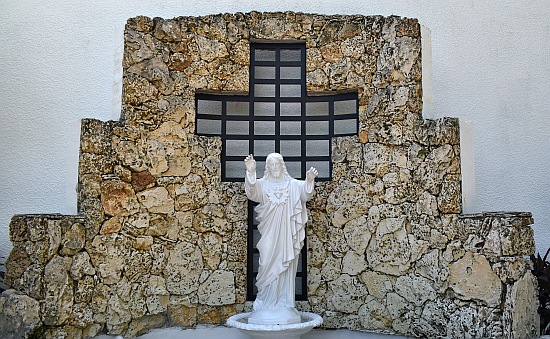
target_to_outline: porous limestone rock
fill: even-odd
[[[399,224],[397,229],[388,228],[388,225],[394,225],[387,219],[383,219],[387,221],[382,224],[380,237],[372,238],[365,253],[365,257],[370,267],[377,271],[393,275],[399,275],[407,271],[410,267],[411,251],[411,246],[404,223]]]
[[[122,218],[118,216],[116,216],[106,220],[103,224],[99,232],[99,233],[103,235],[108,234],[119,232],[122,228]]]
[[[346,274],[342,274],[336,280],[332,281],[328,284],[329,288],[327,295],[328,302],[333,310],[348,313],[356,313],[361,305],[363,304],[368,293],[366,286],[357,277]]]
[[[0,296],[0,327],[3,338],[9,339],[30,338],[42,324],[41,318],[40,305],[38,301],[26,295],[11,289],[3,292]]]
[[[167,290],[172,294],[179,295],[187,295],[197,291],[198,289],[198,281],[204,267],[202,255],[199,248],[189,243],[181,242],[174,247],[169,253],[169,256],[163,273],[165,277]]]
[[[61,325],[68,319],[71,314],[74,301],[73,282],[69,275],[68,271],[72,262],[72,258],[65,258],[58,256],[54,256],[46,266],[44,270],[44,282],[45,286],[44,290],[44,302],[41,306],[42,318],[45,325]]]
[[[200,286],[198,292],[198,296],[199,302],[208,305],[229,305],[235,303],[235,282],[234,273],[227,271],[218,270],[213,272]]]
[[[501,281],[493,271],[488,261],[483,256],[468,252],[460,259],[449,266],[449,286],[459,297],[484,301],[490,306],[494,306],[500,302],[501,292]]]
[[[217,269],[221,261],[222,252],[223,248],[222,236],[216,233],[212,232],[206,232],[199,235],[198,244],[201,250],[205,266],[210,269]]]
[[[367,268],[368,268],[368,264],[365,259],[364,255],[360,255],[352,251],[348,251],[342,259],[342,273],[352,275],[358,275],[362,272]]]
[[[19,280],[21,276],[28,268],[32,264],[28,255],[25,249],[22,245],[22,242],[14,246],[9,255],[7,259],[5,264],[6,274],[4,280],[4,282],[7,286],[17,288],[19,287]]]
[[[344,229],[344,234],[346,241],[349,246],[356,254],[361,255],[365,252],[366,249],[372,236],[368,228],[367,221],[365,215],[360,217],[349,221],[345,224]]]
[[[166,288],[166,283],[165,279],[160,276],[155,276],[153,275],[149,277],[149,280],[145,289],[146,300],[147,310],[149,314],[160,314],[166,312],[170,297],[170,295]]]
[[[394,286],[395,292],[416,306],[421,306],[428,300],[434,300],[436,297],[436,292],[432,286],[429,280],[423,277],[419,276],[412,275],[410,276],[401,276],[397,278]]]
[[[90,301],[92,296],[93,290],[95,284],[94,277],[90,275],[86,275],[81,278],[75,281],[76,286],[74,294],[75,303],[86,303]]]
[[[138,236],[140,237],[136,237],[133,247],[134,249],[141,250],[150,250],[154,242],[154,240],[152,236]]]
[[[174,212],[174,200],[170,197],[168,192],[166,188],[162,187],[159,187],[147,190],[138,193],[137,196],[141,204],[151,213],[155,213],[170,214]]]
[[[358,314],[363,327],[372,329],[377,330],[385,329],[391,326],[391,316],[385,304],[378,299],[369,296],[366,301],[364,305],[358,310]]]
[[[92,276],[96,274],[96,270],[91,264],[90,257],[87,252],[78,252],[73,258],[69,272],[73,279],[77,280],[81,278],[86,275]]]
[[[366,271],[361,274],[361,279],[367,287],[369,294],[377,298],[381,299],[385,297],[387,293],[393,291],[393,286],[395,279],[390,276],[382,274],[372,271]]]
[[[101,202],[106,214],[112,216],[120,216],[129,215],[135,213],[139,210],[139,204],[132,188],[130,184],[117,180],[109,180],[103,182],[101,186]]]
[[[503,319],[504,332],[511,338],[525,338],[534,337],[538,336],[540,318],[536,315],[539,304],[537,296],[537,287],[536,278],[531,274],[528,271],[523,277],[513,284],[511,288],[506,291],[505,308]]]
[[[130,254],[130,248],[131,239],[122,236],[115,233],[116,234],[100,235],[94,237],[88,252],[99,277],[101,278],[103,283],[108,284],[112,284],[118,282],[121,277],[124,270],[124,265]]]
[[[34,264],[29,266],[21,276],[18,283],[18,288],[23,291],[29,296],[38,300],[44,299],[44,267],[41,265]]]
[[[85,243],[85,230],[83,225],[79,223],[74,223],[68,231],[66,231],[61,242],[61,247],[60,254],[65,255],[74,255],[84,247]]]
[[[148,315],[131,321],[126,332],[126,336],[130,338],[142,335],[148,332],[153,328],[162,328],[166,322],[165,318],[163,314],[155,314],[153,315]]]

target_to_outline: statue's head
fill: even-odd
[[[272,153],[267,156],[265,169],[264,176],[268,179],[272,178],[275,179],[279,179],[283,178],[287,180],[291,178],[288,172],[282,156],[278,153]]]

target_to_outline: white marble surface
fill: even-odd
[[[263,178],[257,178],[256,169],[256,161],[251,153],[243,160],[246,168],[245,181],[245,190],[247,198],[259,204],[254,208],[257,214],[258,230],[262,236],[256,246],[259,252],[259,269],[256,279],[256,284],[258,291],[253,307],[254,311],[247,317],[250,324],[274,325],[279,324],[291,324],[300,322],[300,316],[295,309],[295,280],[300,252],[303,246],[305,237],[305,225],[308,219],[307,211],[305,207],[306,201],[310,199],[313,193],[315,179],[319,173],[312,167],[307,171],[305,180],[296,180],[289,175],[282,155],[278,153],[271,153],[267,156],[265,172]]]
[[[227,325],[237,328],[244,329],[255,329],[262,330],[264,329],[276,331],[279,330],[293,328],[304,328],[310,326],[318,326],[322,324],[323,320],[319,315],[313,313],[305,312],[300,312],[302,317],[302,322],[298,323],[279,325],[266,325],[250,323],[246,323],[247,319],[252,313],[243,313],[230,317],[227,321]]]

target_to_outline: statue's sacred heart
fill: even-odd
[[[285,204],[286,200],[287,200],[289,195],[288,188],[284,187],[285,188],[276,188],[272,190],[268,191],[267,196],[268,194],[269,199],[272,203],[277,205],[281,205]]]

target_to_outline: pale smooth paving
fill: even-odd
[[[243,334],[237,329],[220,326],[216,327],[199,327],[196,329],[166,328],[153,330],[148,333],[136,338],[138,339],[197,339],[213,339],[217,338],[232,339],[249,339],[250,337]],[[397,336],[385,334],[344,330],[327,330],[315,329],[308,333],[301,336],[302,339],[372,339],[407,338],[402,336]],[[117,336],[101,335],[94,338],[97,339],[123,339],[123,336]]]

